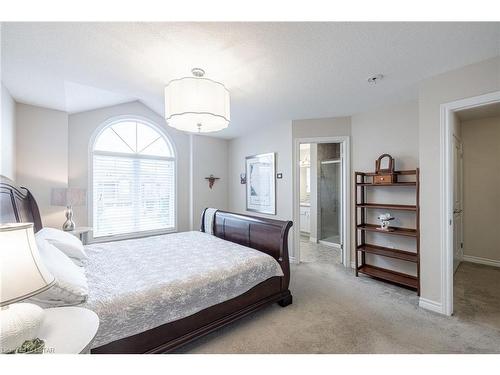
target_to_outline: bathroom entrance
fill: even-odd
[[[347,212],[345,203],[347,198],[345,177],[346,173],[344,150],[346,146],[346,141],[329,142],[311,141],[309,142],[299,142],[298,147],[297,161],[298,173],[298,194],[296,194],[296,204],[298,203],[298,217],[295,221],[299,230],[295,232],[299,239],[297,244],[300,262],[314,262],[345,263],[346,259],[344,252],[345,235]]]

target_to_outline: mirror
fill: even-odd
[[[394,160],[391,155],[387,154],[382,154],[376,161],[376,173],[385,172],[389,173],[393,173],[394,171]]]
[[[386,156],[380,160],[380,170],[388,170],[389,168],[390,158]]]

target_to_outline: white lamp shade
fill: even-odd
[[[20,301],[35,295],[49,288],[54,281],[54,278],[49,272],[44,265],[39,254],[34,235],[32,223],[21,223],[17,224],[12,224],[0,225],[0,306],[4,306],[16,302]]]
[[[192,77],[187,77],[171,81],[165,88],[165,115],[168,125],[180,130],[199,133],[219,131],[227,127],[230,121],[230,98],[229,93],[223,84],[206,78]]]

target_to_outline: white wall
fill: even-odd
[[[191,205],[192,223],[192,230],[198,230],[200,226],[200,218],[203,208],[212,207],[224,210],[228,210],[229,199],[228,194],[228,141],[226,140],[200,135],[192,135],[192,199]],[[204,178],[212,175],[219,178],[214,184],[212,189],[209,188],[208,181]]]
[[[69,187],[89,188],[89,150],[91,138],[97,128],[107,120],[117,116],[136,116],[145,118],[157,125],[171,138],[177,153],[178,199],[178,231],[184,231],[189,229],[189,212],[190,154],[189,135],[166,126],[165,120],[140,102],[137,101],[98,109],[69,115]],[[76,225],[88,225],[88,208],[80,207],[74,207]]]
[[[284,122],[259,129],[252,134],[242,137],[230,140],[229,145],[229,210],[234,212],[267,217],[285,220],[292,220],[292,159],[291,122]],[[276,152],[276,173],[282,173],[284,178],[276,180],[277,207],[276,215],[269,215],[250,212],[246,211],[246,193],[245,185],[240,184],[240,173],[245,173],[245,157],[268,152]]]
[[[229,211],[239,213],[285,220],[293,220],[292,189],[293,184],[292,173],[292,131],[291,122],[286,121],[262,128],[249,135],[233,139],[229,141],[228,155],[229,165],[228,177],[229,183]],[[246,185],[240,183],[240,174],[245,172],[245,157],[268,152],[276,152],[276,173],[282,173],[284,178],[276,180],[276,215],[269,215],[246,211]],[[290,257],[294,258],[293,240],[293,236],[290,232],[288,244]]]
[[[430,301],[438,308],[443,302],[441,244],[444,232],[441,226],[440,211],[441,207],[440,186],[440,105],[452,101],[500,90],[500,57],[497,57],[442,74],[428,79],[421,83],[419,90],[419,160],[421,171],[421,270],[422,285],[421,297]]]
[[[340,117],[336,118],[305,119],[295,120],[291,123],[293,127],[292,131],[293,141],[297,138],[320,137],[350,136],[351,132],[350,128],[351,126],[351,121],[350,117]]]
[[[491,260],[500,261],[500,248],[498,244],[498,234],[496,230],[498,226],[498,218],[500,210],[500,167],[500,116],[462,122],[463,160],[464,186],[463,185],[464,207],[464,255],[477,257]]]
[[[351,119],[352,149],[353,147],[352,162],[353,170],[360,171],[375,171],[375,161],[382,153],[390,153],[395,159],[395,169],[401,170],[406,169],[415,169],[418,165],[418,104],[417,100],[384,107],[373,111],[353,115]]]
[[[375,172],[375,161],[381,154],[388,153],[394,157],[396,170],[415,169],[418,165],[418,101],[410,101],[359,114],[353,115],[351,119],[352,149],[352,179],[354,171],[369,172]],[[415,204],[415,188],[409,188],[377,188],[367,192],[367,199],[372,202],[382,203]],[[381,234],[369,233],[366,238],[371,242],[383,246],[399,248],[404,250],[415,251],[415,240],[410,238],[400,238],[393,236],[388,237]],[[410,263],[381,257],[367,255],[367,261],[372,264],[390,268],[404,273],[416,274],[416,266]],[[391,225],[411,228],[415,226],[415,214],[392,210],[391,214],[396,218]],[[388,210],[369,210],[368,220],[372,223],[377,224],[376,216]],[[354,261],[354,223],[352,229],[352,258]],[[354,205],[351,212],[354,219]]]
[[[0,138],[0,146],[1,150],[0,155],[0,174],[11,179],[15,179],[16,158],[15,129],[15,102],[8,91],[2,83],[1,88],[1,115]]]
[[[50,206],[51,188],[66,187],[68,180],[68,117],[65,112],[17,103],[16,108],[16,184],[28,187],[33,194],[38,203],[44,226],[60,227],[65,220],[63,207]]]

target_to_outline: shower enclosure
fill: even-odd
[[[341,144],[318,144],[318,206],[319,210],[318,215],[318,240],[322,243],[328,245],[341,246],[342,242],[342,182],[342,159],[340,149]]]

